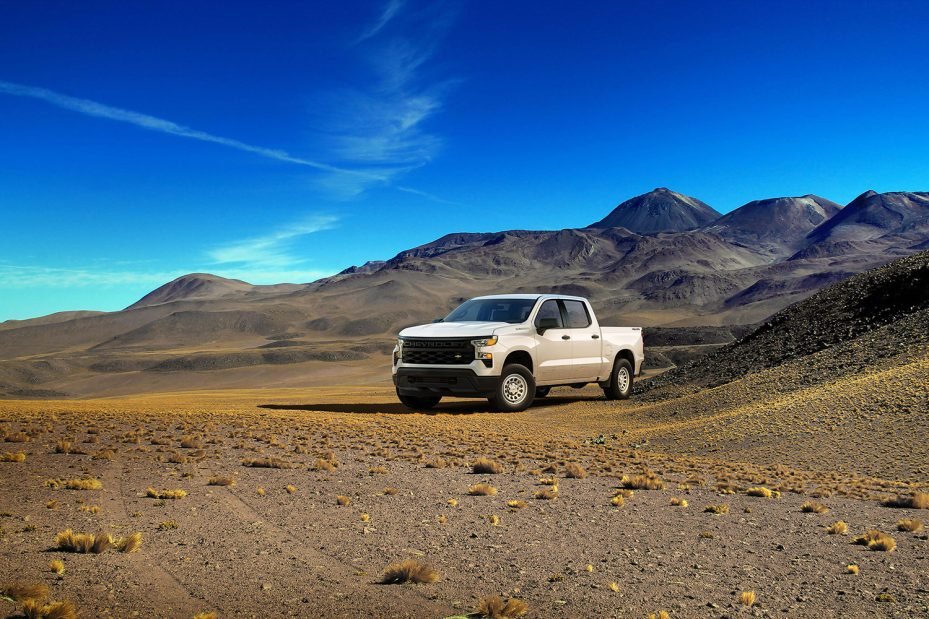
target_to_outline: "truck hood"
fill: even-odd
[[[506,322],[443,322],[416,326],[405,329],[400,332],[400,337],[436,338],[443,337],[479,337],[492,335],[495,329],[514,326]]]

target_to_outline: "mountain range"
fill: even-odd
[[[35,319],[0,323],[0,393],[9,397],[80,396],[183,389],[266,386],[279,387],[386,379],[386,356],[400,327],[440,317],[465,298],[485,293],[547,291],[589,296],[604,324],[679,327],[755,324],[826,286],[929,246],[929,192],[864,193],[844,207],[815,195],[756,200],[723,216],[697,199],[661,188],[623,202],[598,222],[583,227],[552,231],[515,230],[487,233],[455,233],[402,252],[387,261],[373,261],[312,283],[257,286],[208,274],[191,274],[165,284],[119,312],[69,312]]]

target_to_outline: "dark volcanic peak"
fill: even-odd
[[[929,192],[890,192],[880,194],[869,190],[859,196],[833,217],[816,228],[809,235],[811,241],[816,242],[864,241],[878,238],[887,234],[903,234],[922,235],[929,230]]]
[[[758,200],[750,202],[730,212],[704,228],[705,230],[742,243],[762,243],[774,248],[795,249],[802,245],[807,234],[819,225],[836,215],[842,208],[839,204],[815,195],[810,194],[800,197],[783,197]]]
[[[154,290],[126,309],[130,309],[189,299],[211,299],[235,292],[246,292],[254,287],[250,284],[241,280],[229,279],[206,273],[194,273],[182,276]]]
[[[702,201],[664,188],[657,188],[652,191],[630,199],[622,203],[603,219],[587,228],[602,228],[623,227],[639,234],[650,234],[662,232],[677,232],[697,228],[718,219],[720,214]]]

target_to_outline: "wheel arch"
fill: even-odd
[[[526,367],[534,376],[534,367],[532,355],[526,350],[521,349],[509,352],[506,357],[501,368],[511,363],[517,363]]]

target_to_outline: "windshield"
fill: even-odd
[[[536,302],[537,298],[496,298],[494,299],[473,299],[464,303],[444,318],[444,322],[505,322],[513,324],[521,323],[526,321]]]

